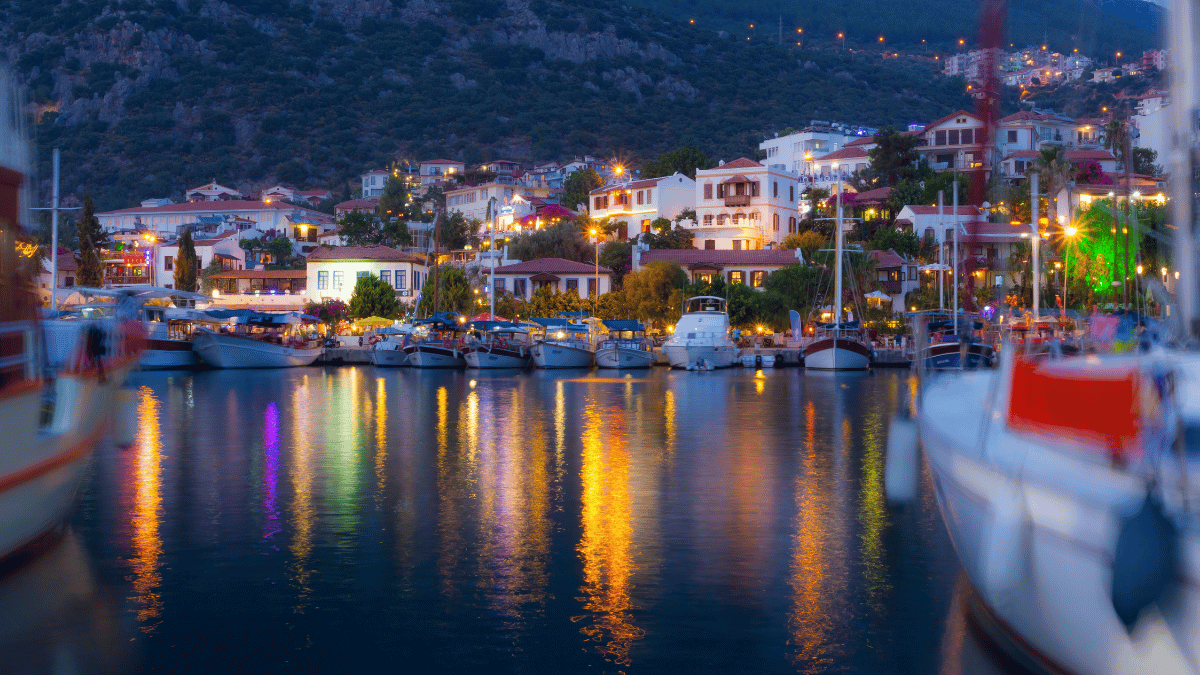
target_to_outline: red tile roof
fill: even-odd
[[[686,249],[656,250],[643,251],[640,255],[640,265],[658,261],[674,262],[683,265],[692,265],[702,263],[726,266],[735,265],[784,265],[798,263],[795,249],[722,250],[710,250]]]
[[[656,178],[654,179],[647,179],[635,181],[628,183],[619,183],[607,185],[593,190],[588,194],[602,194],[619,190],[630,189],[639,189],[649,187],[653,189],[662,178]]]
[[[1116,160],[1115,156],[1110,152],[1106,150],[1069,150],[1064,153],[1066,158],[1071,161],[1090,160],[1096,160],[1100,161],[1111,160]]]
[[[901,256],[893,250],[883,251],[873,250],[867,252],[874,260],[877,268],[894,268],[904,266],[912,263]]]
[[[211,275],[211,278],[230,279],[302,279],[307,277],[307,270],[230,270]]]
[[[495,272],[499,274],[536,274],[540,273],[555,274],[596,274],[596,268],[594,264],[587,264],[560,258],[542,258],[496,267]],[[599,273],[604,274],[613,274],[611,269],[604,267],[599,267]],[[483,267],[481,273],[491,273],[489,268]]]
[[[320,245],[307,256],[308,261],[315,262],[340,261],[376,261],[409,262],[425,265],[425,259],[384,245],[349,246],[333,247]]]
[[[1058,115],[1043,113],[1036,113],[1029,111],[1022,111],[1005,117],[999,120],[1000,125],[1007,122],[1028,121],[1052,121],[1070,123],[1074,123],[1075,120]]]
[[[297,210],[309,214],[321,216],[327,215],[308,208],[274,202],[269,203],[257,201],[235,200],[188,202],[150,207],[135,207],[99,213],[95,215],[109,215],[131,213],[165,214],[183,212],[206,211],[226,212],[236,210],[281,210],[288,211]]]
[[[863,159],[869,157],[869,153],[861,148],[857,147],[845,147],[840,150],[813,159],[812,161],[821,162],[849,159]]]
[[[892,187],[883,187],[859,193],[855,199],[855,204],[863,204],[869,202],[887,202],[893,189]]]
[[[762,167],[762,164],[753,160],[743,157],[713,168],[720,169],[732,169]]]
[[[844,148],[857,147],[864,145],[873,144],[876,142],[874,136],[866,136],[868,137],[859,138],[853,141],[851,141],[845,144]]]
[[[962,110],[959,110],[938,120],[926,126],[925,131],[929,131],[938,125],[953,118],[964,115],[968,116],[980,121],[983,119],[973,113]]]
[[[1014,243],[1027,239],[1031,228],[1027,225],[1019,225],[1015,226],[1005,223],[994,223],[982,221],[970,221],[962,224],[969,237],[979,237],[979,243]],[[1027,233],[1026,237],[1020,237],[1021,233]]]
[[[374,210],[376,206],[375,202],[363,199],[352,199],[335,205],[335,210],[340,209],[350,210],[355,209],[361,209]]]
[[[937,206],[913,205],[907,205],[906,208],[909,208],[915,215],[936,215],[940,212]],[[958,215],[978,216],[981,212],[975,205],[960,205],[957,210]],[[954,213],[954,208],[950,205],[945,205],[943,213],[950,215]]]

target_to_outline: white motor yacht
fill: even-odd
[[[412,325],[405,325],[395,329],[385,329],[379,332],[380,338],[373,346],[371,356],[373,365],[383,367],[399,367],[411,365],[408,358],[405,348],[412,333]]]
[[[466,368],[462,335],[463,325],[458,314],[450,313],[441,313],[416,325],[408,345],[404,350],[408,357],[410,366],[417,368]]]
[[[725,368],[735,364],[738,354],[738,349],[731,338],[725,298],[712,296],[696,296],[685,301],[685,312],[674,328],[671,338],[663,345],[662,350],[667,357],[672,368],[699,369]]]
[[[594,363],[595,346],[591,339],[591,330],[589,325],[572,323],[562,319],[534,319],[546,328],[545,337],[531,346],[532,361],[539,368],[550,369],[573,368],[590,368]]]
[[[647,368],[655,363],[655,353],[645,335],[645,327],[637,320],[606,320],[602,322],[609,332],[609,337],[598,344],[595,356],[597,367],[618,369]]]

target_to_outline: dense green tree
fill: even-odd
[[[246,262],[248,266],[254,262],[256,253],[265,250],[265,245],[259,237],[239,240],[239,246],[246,252]]]
[[[1155,149],[1138,147],[1132,149],[1134,173],[1158,177],[1164,174],[1163,167],[1155,164],[1158,154]]]
[[[460,211],[449,214],[443,212],[439,216],[438,221],[435,225],[437,239],[439,247],[443,250],[452,250],[463,249],[472,241],[472,237],[478,229],[478,222],[469,221]]]
[[[382,242],[383,235],[377,224],[374,214],[358,210],[345,213],[336,221],[340,229],[340,233],[347,245],[356,246],[378,244]]]
[[[885,226],[875,230],[873,238],[867,244],[867,249],[883,251],[893,250],[898,254],[910,259],[919,255],[922,251],[922,242],[914,232]]]
[[[85,195],[82,214],[78,225],[79,253],[77,276],[77,283],[82,286],[99,288],[103,285],[103,268],[100,256],[102,250],[108,245],[108,235],[101,227],[95,215],[94,203],[90,194]]]
[[[398,310],[398,305],[395,290],[392,286],[376,276],[369,274],[358,278],[350,299],[348,309],[350,317],[358,319],[375,316],[387,318],[394,318]]]
[[[215,257],[203,271],[201,278],[201,292],[205,294],[211,294],[214,289],[217,288],[219,280],[214,278],[213,275],[220,273],[224,270],[221,260]]]
[[[612,270],[614,274],[614,284],[619,287],[625,275],[630,271],[632,262],[632,244],[622,241],[612,241],[602,245],[600,250],[599,263],[602,266]]]
[[[426,317],[436,312],[456,312],[465,313],[471,311],[474,295],[466,273],[460,268],[449,265],[440,265],[431,269],[422,289],[422,296],[417,309],[418,315]]]
[[[587,240],[583,231],[573,222],[562,222],[537,230],[528,231],[511,238],[509,245],[509,257],[519,260],[533,260],[541,258],[560,258],[581,262],[591,262],[594,258],[594,248]]]
[[[404,180],[398,177],[393,176],[388,178],[378,204],[377,212],[380,218],[385,222],[389,221],[393,216],[402,220],[410,217],[410,197]]]
[[[641,236],[641,240],[648,244],[651,249],[693,249],[694,234],[690,231],[665,218],[658,218],[651,223],[652,231]]]
[[[625,277],[623,287],[626,302],[630,312],[639,320],[650,322],[661,326],[676,321],[681,314],[682,292],[687,284],[687,274],[678,264],[667,262],[652,262]]]
[[[809,230],[801,232],[790,234],[781,242],[781,247],[789,249],[800,249],[802,255],[805,262],[811,262],[820,248],[826,247],[828,243],[828,239],[824,236],[814,231]]]
[[[178,254],[174,264],[174,288],[187,291],[195,291],[197,283],[197,259],[195,247],[190,227],[185,227],[178,243]]]
[[[676,171],[694,180],[697,169],[711,169],[714,163],[695,145],[679,146],[675,150],[665,153],[656,160],[647,163],[642,169],[642,178],[646,179],[673,175]]]
[[[879,176],[879,182],[873,187],[893,186],[903,179],[915,177],[917,172],[916,166],[919,155],[916,149],[920,141],[919,136],[908,134],[901,134],[889,125],[874,136],[876,145],[868,151],[871,169]]]
[[[270,255],[274,265],[286,265],[293,256],[294,247],[292,242],[287,236],[276,236],[267,243],[265,248]]]
[[[590,191],[603,186],[603,180],[592,168],[585,168],[571,174],[565,181],[560,201],[566,208],[576,210],[580,204],[590,207],[588,197]]]

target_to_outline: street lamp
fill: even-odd
[[[593,318],[595,318],[597,313],[599,290],[598,257],[599,244],[598,231],[594,228],[590,230],[591,236],[595,238],[595,293],[593,296]]]
[[[1069,250],[1071,239],[1078,233],[1078,229],[1074,226],[1068,225],[1063,228],[1063,233],[1066,240],[1064,247],[1064,274],[1063,297],[1063,310],[1065,314],[1067,307],[1067,296],[1069,285]]]

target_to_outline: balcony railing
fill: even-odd
[[[902,291],[903,282],[898,280],[888,280],[883,283],[884,288],[884,292],[890,295],[896,295],[901,293]]]
[[[748,195],[728,195],[724,197],[724,204],[728,207],[742,207],[749,206],[751,202],[751,197]]]

